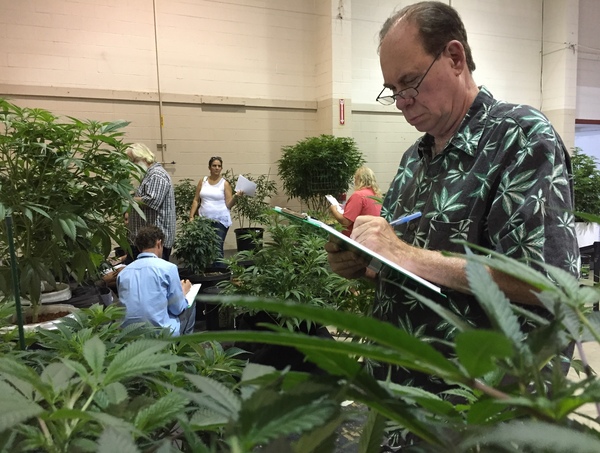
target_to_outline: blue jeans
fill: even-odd
[[[212,267],[219,268],[224,268],[227,266],[218,260],[224,258],[224,242],[229,229],[229,227],[226,227],[221,223],[217,221],[213,221],[213,225],[216,232],[220,240],[220,246],[218,251],[217,260],[213,261]]]

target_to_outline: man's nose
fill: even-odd
[[[406,99],[399,96],[396,96],[396,108],[402,111],[406,106],[411,105],[414,99],[415,98]]]

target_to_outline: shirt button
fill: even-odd
[[[414,232],[416,229],[417,225],[414,223],[410,223],[408,227],[409,229],[409,231]]]

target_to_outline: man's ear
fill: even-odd
[[[445,51],[450,57],[452,61],[452,66],[456,73],[459,74],[467,68],[465,51],[463,45],[457,40],[453,40],[448,43]]]

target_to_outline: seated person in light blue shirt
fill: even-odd
[[[160,258],[162,254],[164,235],[161,229],[155,226],[147,226],[140,229],[135,239],[135,246],[141,251],[136,260],[124,268],[117,277],[117,282],[119,298],[126,308],[125,325],[137,322],[149,322],[156,326],[169,328],[174,336],[186,334],[193,332],[196,310],[195,302],[189,307],[184,295],[191,289],[191,283],[187,280],[180,280],[176,265]]]

